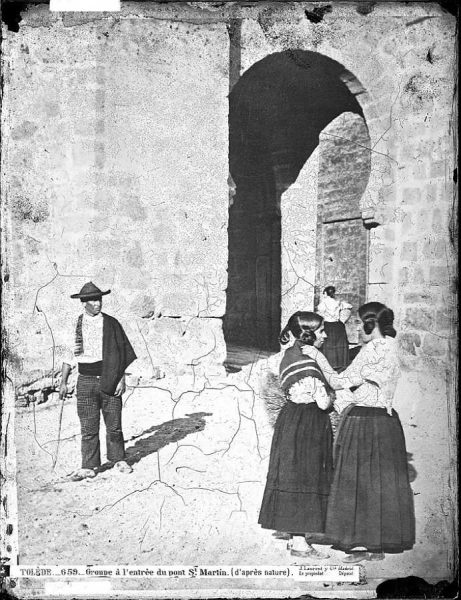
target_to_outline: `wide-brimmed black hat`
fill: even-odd
[[[98,288],[93,282],[88,282],[84,284],[79,293],[69,296],[74,299],[87,299],[87,300],[101,297],[104,295],[109,294],[112,290],[103,291]]]

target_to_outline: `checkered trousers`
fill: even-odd
[[[95,468],[101,465],[99,432],[101,411],[106,427],[106,435],[107,457],[108,461],[115,462],[125,459],[124,443],[121,420],[122,398],[118,396],[109,396],[100,390],[100,377],[96,376],[79,375],[76,388],[77,400],[77,411],[81,427],[81,440],[82,468]]]

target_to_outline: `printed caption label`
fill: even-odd
[[[127,578],[133,577],[150,578],[170,578],[185,579],[214,578],[260,579],[273,578],[284,579],[289,578],[299,581],[316,581],[357,583],[360,579],[359,566],[325,565],[256,566],[249,566],[141,566],[137,565],[129,566],[104,565],[98,566],[71,565],[67,566],[57,566],[11,565],[11,578],[23,577],[32,578],[38,577],[43,578],[53,577],[66,578],[82,577],[87,578],[110,578],[114,577]]]

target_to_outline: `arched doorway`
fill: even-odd
[[[281,212],[282,196],[298,178],[302,169],[318,147],[322,132],[327,133],[326,127],[344,112],[360,120],[366,129],[362,110],[354,92],[347,83],[352,77],[339,63],[317,53],[299,50],[291,50],[270,55],[249,68],[233,87],[229,97],[229,156],[230,172],[235,185],[235,192],[230,202],[228,234],[229,250],[227,305],[223,324],[224,334],[229,353],[230,348],[255,348],[262,351],[276,351],[279,347],[278,341],[282,312],[282,216]],[[319,183],[322,178],[322,162],[319,166]],[[317,269],[317,280],[325,271]],[[318,230],[320,226],[315,222],[310,224]],[[323,207],[318,217],[323,219]],[[322,258],[317,251],[317,262]],[[333,154],[341,147],[338,143]],[[321,196],[318,192],[316,203]]]

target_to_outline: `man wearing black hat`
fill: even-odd
[[[84,312],[78,317],[75,329],[75,341],[73,357],[63,361],[60,398],[64,400],[67,394],[67,382],[73,363],[78,365],[78,377],[76,390],[77,400],[77,410],[81,427],[81,439],[82,467],[72,474],[71,479],[75,481],[94,477],[101,464],[99,435],[100,411],[102,413],[106,427],[107,460],[123,473],[131,473],[132,469],[125,459],[124,441],[121,426],[122,394],[125,390],[125,370],[137,357],[120,323],[114,318],[102,312],[102,296],[108,294],[111,290],[102,291],[91,282],[87,282],[78,293],[70,296],[80,300],[84,305]]]

